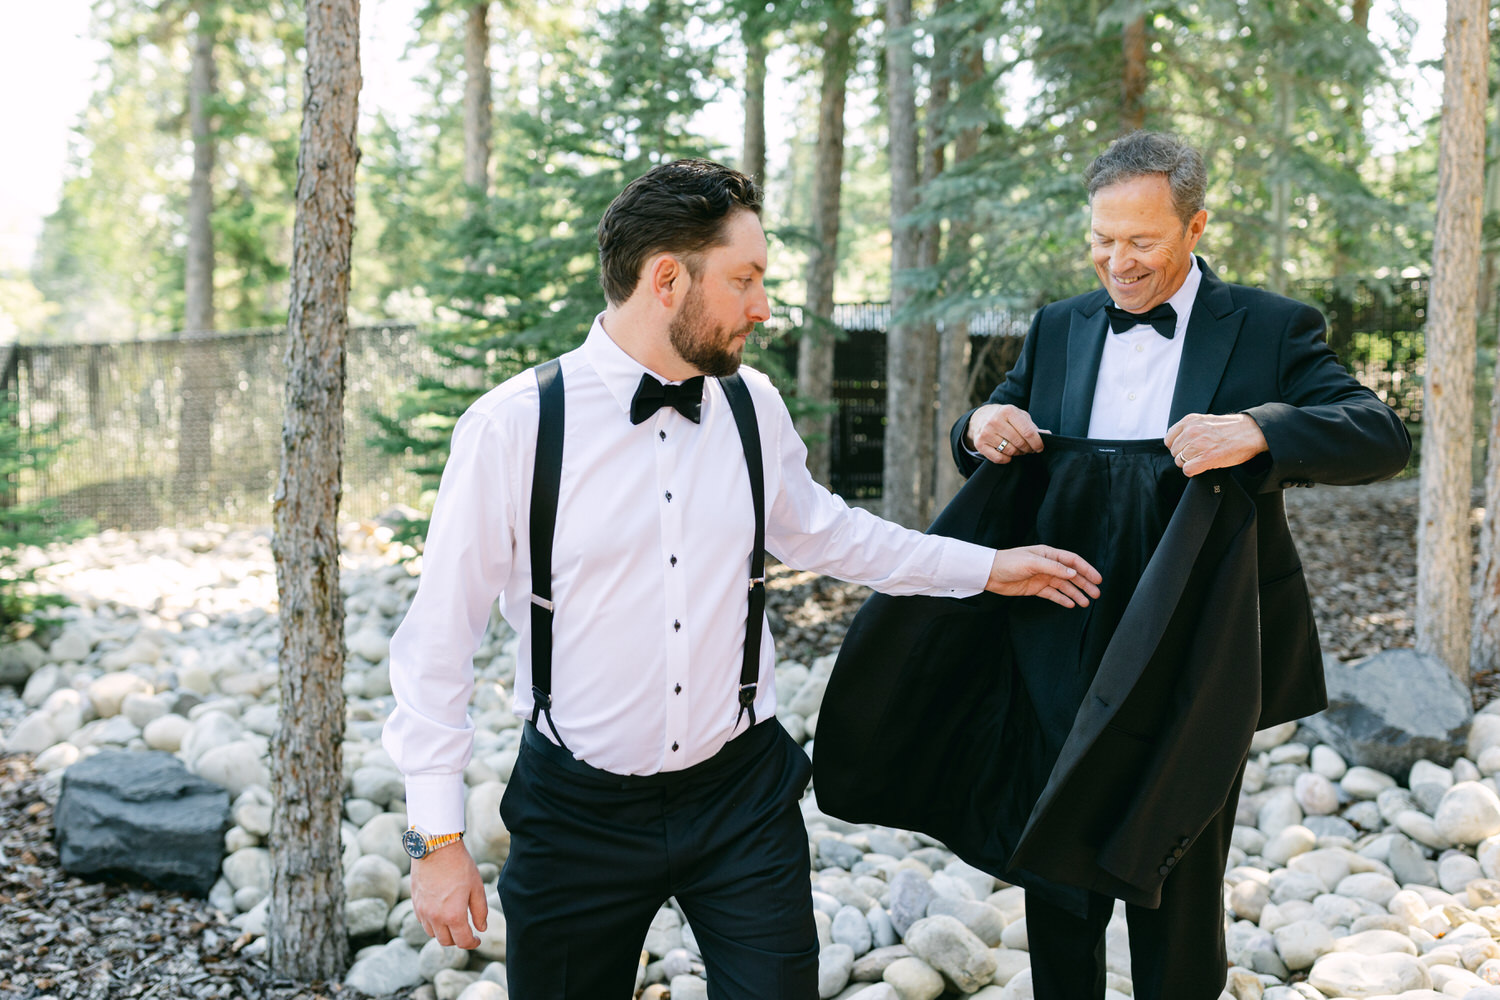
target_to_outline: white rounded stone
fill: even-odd
[[[1328,778],[1320,774],[1309,772],[1298,776],[1293,786],[1296,800],[1303,812],[1308,815],[1330,815],[1338,811],[1339,803],[1337,789]]]
[[[1342,779],[1348,770],[1348,766],[1341,755],[1331,747],[1320,743],[1311,750],[1310,765],[1313,771],[1332,781],[1338,781]]]
[[[1355,766],[1349,768],[1340,782],[1342,788],[1352,799],[1376,799],[1382,791],[1398,787],[1395,779],[1379,771],[1363,766]]]
[[[1476,845],[1487,838],[1500,832],[1500,797],[1490,788],[1479,782],[1462,782],[1453,785],[1444,793],[1433,818],[1439,835],[1453,844]]]

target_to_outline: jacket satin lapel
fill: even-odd
[[[1063,436],[1087,437],[1107,324],[1102,305],[1107,299],[1102,300],[1091,314],[1078,310],[1071,313],[1067,353],[1067,374],[1063,392],[1060,425],[1055,431]]]
[[[1231,300],[1230,290],[1199,257],[1202,274],[1200,287],[1189,319],[1168,422],[1172,425],[1189,413],[1207,413],[1219,386],[1247,313],[1244,308],[1236,310]]]

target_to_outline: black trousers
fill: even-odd
[[[1216,1000],[1224,990],[1228,966],[1225,942],[1223,880],[1243,774],[1243,763],[1225,805],[1194,843],[1184,853],[1163,885],[1161,907],[1154,909],[1127,904],[1126,913],[1130,949],[1133,996],[1137,1000]],[[1046,893],[1026,892],[1026,922],[1035,1000],[1103,1000],[1106,986],[1105,934],[1114,909],[1115,897],[1090,892],[1084,918],[1048,900]]]
[[[808,842],[798,803],[812,772],[808,757],[772,718],[736,738],[711,759],[684,770],[648,776],[620,776],[584,765],[528,725],[500,810],[511,836],[511,851],[499,878],[499,893],[506,922],[508,990],[513,1000],[629,1000],[644,938],[654,914],[674,896],[691,925],[706,965],[710,1000],[816,1000],[818,946],[811,904]]]

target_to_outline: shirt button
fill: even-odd
[[[1133,401],[1137,398],[1136,393],[1132,392],[1128,394],[1128,399]],[[670,500],[670,495],[669,498]]]
[[[681,625],[679,620],[674,620],[673,627],[675,632],[680,631]]]
[[[682,688],[680,684],[675,685],[674,690],[674,694],[680,695]]]
[[[664,441],[666,437],[665,431],[659,431],[659,438]]]
[[[675,554],[670,556],[670,565],[674,567],[677,563],[677,558]]]
[[[665,497],[666,501],[670,503],[672,499],[672,493],[669,491],[665,492]]]
[[[679,743],[674,741],[671,748],[672,752],[677,752],[679,749]]]
[[[1144,345],[1138,344],[1135,346],[1135,350],[1138,354],[1144,351]]]

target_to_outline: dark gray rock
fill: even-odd
[[[170,753],[106,751],[79,762],[65,771],[54,819],[56,840],[62,868],[73,875],[104,879],[141,879],[167,890],[205,897],[219,876],[224,850],[224,835],[230,825],[230,800],[225,788],[190,773],[182,762]]]
[[[1347,663],[1325,659],[1325,673],[1330,703],[1327,709],[1304,723],[1352,765],[1363,765],[1393,775],[1406,774],[1416,761],[1423,758],[1447,766],[1463,753],[1473,713],[1470,693],[1441,662],[1408,649],[1395,649]]]

